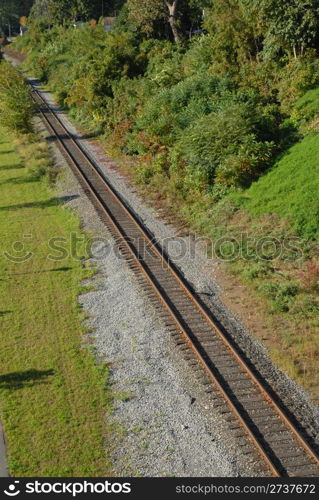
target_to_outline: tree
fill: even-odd
[[[57,15],[55,2],[52,0],[36,0],[31,10],[30,15],[30,20],[31,24],[42,24],[50,26],[56,21],[56,15]],[[64,0],[61,3],[61,13],[63,12],[63,8]]]
[[[253,0],[253,3],[258,6],[262,14],[266,28],[265,39],[265,48],[271,52],[282,49],[292,52],[295,58],[299,55],[303,55],[306,48],[318,47],[319,19],[319,0]]]
[[[28,16],[31,7],[33,3],[33,0],[6,0],[5,2],[1,0],[0,5],[0,32],[3,32],[7,34],[10,34],[11,29],[18,30],[19,26],[19,18],[22,16]]]
[[[129,17],[132,19],[145,35],[150,36],[153,34],[156,23],[168,20],[175,42],[180,41],[180,35],[177,26],[178,10],[179,0],[128,0],[127,4],[129,11]]]
[[[80,19],[86,20],[89,16],[89,0],[35,0],[30,16],[32,24],[46,24],[50,26],[57,24],[63,24],[68,21]]]
[[[31,15],[32,24],[46,24],[50,26],[57,24],[64,24],[72,20],[74,21],[81,20],[86,21],[93,18],[97,20],[103,15],[108,15],[112,14],[123,5],[124,0],[35,0]]]
[[[20,26],[27,26],[27,24],[28,20],[26,16],[21,16],[19,20]]]
[[[263,35],[261,17],[256,7],[252,5],[251,0],[209,0],[207,8],[205,10],[205,19],[204,26],[212,35],[212,52],[215,65],[218,65],[227,72],[230,68],[237,68],[242,64],[248,61],[253,61],[257,59],[263,47]]]
[[[175,42],[176,42],[180,41],[180,37],[177,28],[176,23],[177,9],[179,1],[180,0],[174,0],[171,4],[168,0],[164,0],[164,2],[168,10],[169,14],[169,21]]]

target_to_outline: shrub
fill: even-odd
[[[266,169],[269,165],[273,155],[274,143],[272,142],[258,142],[254,134],[250,134],[245,138],[243,143],[239,145],[238,149],[235,154],[231,155],[224,160],[217,169],[215,182],[223,184],[227,186],[236,186],[247,187],[251,182],[259,177]]]
[[[295,101],[307,91],[319,85],[319,60],[315,51],[309,50],[303,58],[291,59],[288,62],[284,67],[280,75],[280,79],[278,84],[279,98],[283,112],[289,114]]]
[[[295,297],[299,290],[299,285],[296,283],[283,283],[277,282],[263,281],[258,287],[258,291],[268,298],[270,300],[273,311],[284,312],[288,312],[293,305],[295,301]]]
[[[165,88],[153,96],[145,105],[141,111],[137,116],[135,130],[137,133],[142,130],[146,131],[150,136],[161,137],[161,144],[172,146],[179,132],[204,115],[208,114],[218,105],[216,99],[224,92],[226,92],[229,85],[227,81],[211,76],[196,75],[188,78],[169,88]]]
[[[318,299],[315,298],[307,293],[308,294],[299,294],[296,298],[295,302],[294,303],[290,308],[290,312],[293,314],[307,315],[308,314],[319,314],[319,304]]]
[[[212,35],[206,35],[194,39],[189,49],[183,58],[182,62],[183,70],[187,76],[192,76],[200,73],[201,74],[208,71],[213,61],[212,49],[213,39]]]
[[[135,119],[136,115],[143,105],[155,91],[156,85],[146,78],[136,78],[132,79],[124,78],[113,84],[113,98],[109,103],[108,113],[106,119],[106,132],[116,146],[126,152],[129,151],[133,152],[139,149],[137,144],[133,137],[129,136],[129,132],[131,132]]]
[[[251,262],[248,266],[243,269],[242,275],[245,280],[250,281],[254,280],[257,278],[264,278],[268,277],[272,270],[267,262]]]
[[[184,77],[181,64],[183,55],[183,51],[182,47],[168,41],[152,40],[143,41],[139,48],[139,58],[144,58],[147,63],[147,67],[145,75],[150,81],[156,84],[157,88],[171,87],[179,82]]]
[[[34,107],[31,99],[29,87],[21,75],[5,61],[4,61],[0,63],[0,118],[1,122],[7,129],[20,132],[21,133],[28,133],[32,131],[32,119]]]
[[[238,104],[234,103],[197,120],[185,130],[174,147],[171,157],[173,170],[179,170],[183,164],[185,171],[185,183],[188,189],[200,190],[213,185],[215,181],[228,186],[236,186],[249,183],[265,169],[270,160],[273,144],[259,142],[253,132],[255,118],[249,106],[244,103]]]

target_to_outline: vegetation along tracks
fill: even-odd
[[[122,254],[156,307],[161,311],[168,331],[184,352],[185,357],[199,376],[206,388],[238,437],[240,445],[247,458],[256,468],[256,474],[279,476],[319,476],[319,458],[314,445],[296,418],[288,411],[229,336],[219,325],[200,298],[194,291],[160,245],[146,227],[104,176],[94,161],[67,129],[55,112],[50,108],[34,85],[32,94],[47,127],[57,141],[64,156],[117,243]]]

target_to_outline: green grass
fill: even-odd
[[[318,117],[319,111],[319,87],[307,91],[303,96],[302,96],[297,100],[293,107],[292,114],[292,119],[295,125],[303,127],[304,125],[308,123],[316,117]]]
[[[39,159],[28,160],[29,165],[23,166],[8,137],[0,129],[0,228],[2,236],[0,243],[0,319],[1,323],[0,344],[0,418],[3,424],[8,445],[8,464],[11,475],[24,477],[35,476],[104,476],[110,474],[110,462],[105,450],[105,442],[111,432],[106,423],[106,415],[110,408],[110,399],[107,389],[107,367],[97,364],[90,349],[84,346],[85,340],[84,315],[77,302],[82,279],[92,274],[91,270],[83,268],[80,258],[86,255],[84,239],[79,248],[77,257],[66,256],[60,261],[50,260],[48,243],[53,237],[64,238],[68,242],[72,231],[83,239],[78,219],[57,201],[45,177],[33,174],[38,168]],[[32,257],[23,262],[13,261],[2,253],[7,252],[16,259],[24,256],[20,245],[14,242],[23,242],[26,251],[34,253]],[[37,148],[42,145],[32,144],[35,158]]]
[[[319,148],[319,134],[314,134],[306,137],[300,142],[291,147],[274,166],[270,171],[248,189],[242,199],[242,206],[255,216],[268,213],[274,213],[283,218],[289,219],[292,227],[299,235],[306,239],[319,239],[319,164],[318,160]]]

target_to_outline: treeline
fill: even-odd
[[[19,24],[20,18],[28,16],[32,6],[35,0],[2,0],[0,3],[0,35],[10,35],[19,30]]]
[[[44,1],[36,0],[30,16],[31,26],[29,33],[18,42],[18,47],[28,53],[27,63],[38,76],[49,83],[57,94],[61,104],[69,108],[74,117],[91,128],[100,130],[107,136],[109,143],[136,159],[136,176],[140,182],[152,186],[163,186],[190,203],[205,196],[209,203],[217,201],[229,193],[246,188],[272,165],[276,156],[305,133],[304,118],[299,118],[300,112],[294,108],[294,102],[309,89],[319,85],[319,0],[174,0],[127,0],[122,7],[111,32],[106,33],[97,18],[77,30],[67,25],[73,12],[82,12],[88,18],[101,7],[92,8],[97,4],[83,0]],[[110,10],[120,7],[121,2],[104,2]],[[44,6],[54,9],[41,11],[43,15],[34,15]],[[317,110],[312,109],[311,116],[312,121]]]
[[[115,15],[120,10],[123,5],[125,0],[3,0],[0,5],[0,34],[9,35],[19,30],[19,22],[22,17],[27,19],[28,23],[42,25],[43,29],[59,24],[68,25],[70,21],[79,21],[77,20],[87,21],[90,19],[97,19],[102,16]]]
[[[103,16],[114,15],[118,12],[124,3],[124,0],[35,0],[30,14],[30,23],[42,26],[43,29],[58,25],[63,25],[67,26],[71,21],[87,21],[91,19],[98,19]]]

